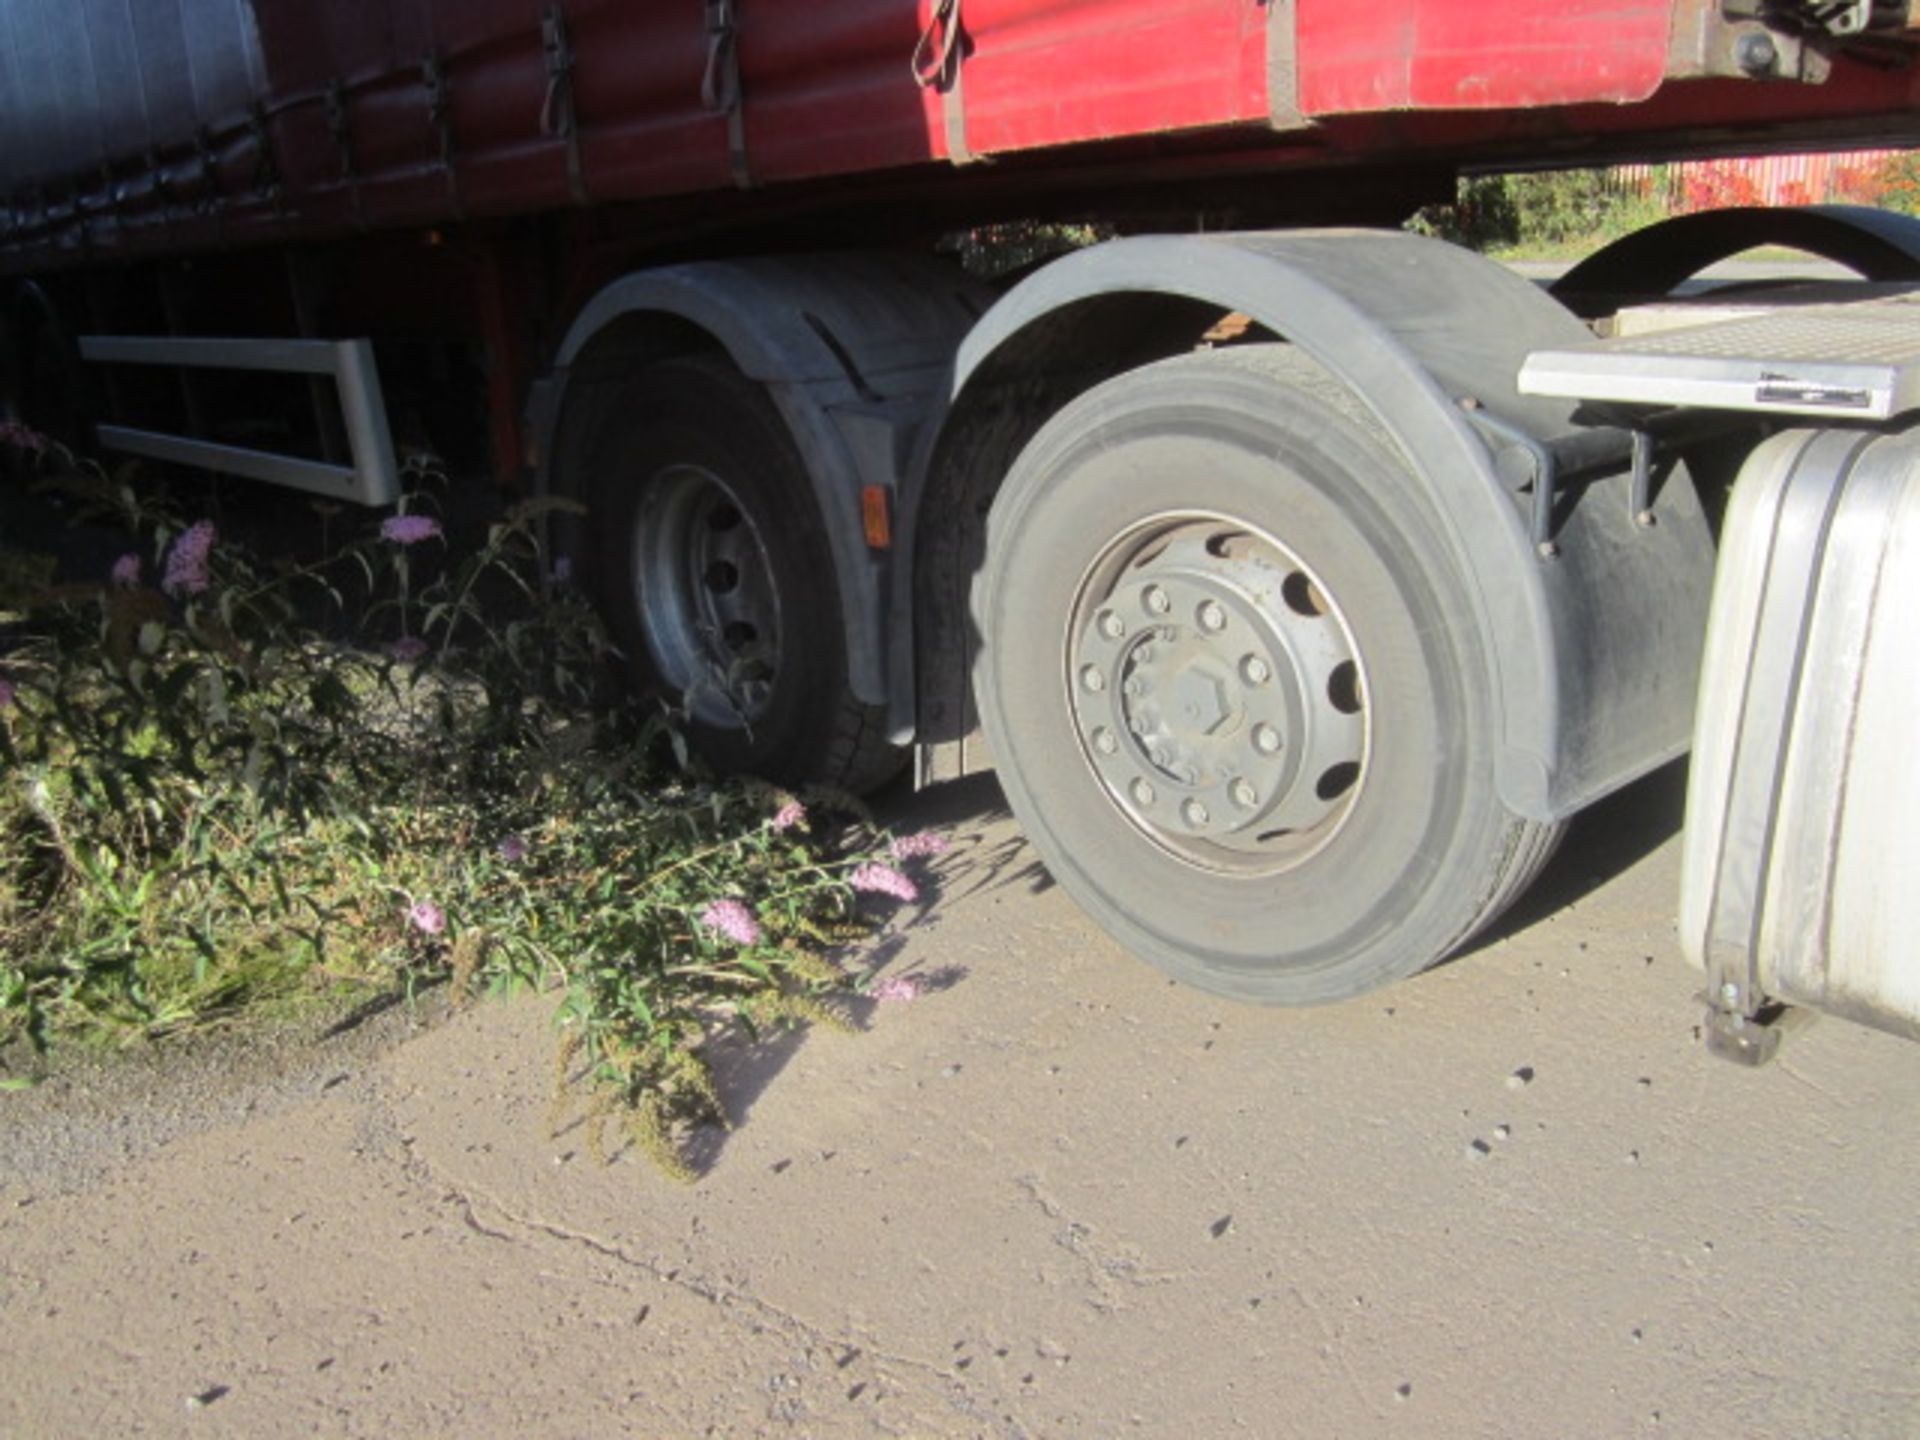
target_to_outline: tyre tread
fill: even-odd
[[[1389,433],[1358,395],[1318,362],[1288,343],[1264,343],[1217,351],[1220,361],[1298,390],[1339,413],[1393,453],[1399,452]],[[1485,897],[1459,932],[1442,947],[1432,964],[1439,964],[1469,942],[1497,918],[1523,893],[1555,854],[1566,829],[1564,822],[1536,822],[1513,816],[1505,840],[1504,857],[1493,865]]]
[[[835,723],[818,778],[859,796],[877,788],[902,770],[909,752],[888,739],[885,707],[867,704],[845,696]]]

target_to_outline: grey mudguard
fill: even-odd
[[[936,406],[955,345],[985,303],[955,265],[926,258],[878,253],[694,262],[635,272],[608,283],[582,308],[559,347],[553,368],[529,405],[545,470],[552,470],[557,435],[564,429],[568,372],[611,326],[640,316],[694,327],[719,345],[743,374],[764,384],[804,459],[828,531],[842,602],[851,689],[866,704],[886,701],[886,614],[888,554],[865,544],[861,507],[862,485],[894,487],[924,417]]]
[[[1519,395],[1514,381],[1529,351],[1590,339],[1584,325],[1532,284],[1464,249],[1410,235],[1368,230],[1121,239],[1056,261],[1009,292],[962,342],[953,382],[954,410],[964,405],[969,380],[1068,308],[1103,297],[1175,295],[1243,314],[1312,355],[1369,407],[1396,442],[1442,522],[1497,662],[1502,735],[1496,776],[1502,800],[1518,815],[1537,820],[1561,819],[1687,749],[1713,562],[1712,540],[1689,478],[1677,464],[1660,470],[1651,526],[1634,522],[1627,468],[1581,485],[1556,523],[1554,558],[1537,555],[1529,539],[1525,497],[1502,478],[1495,447],[1469,417],[1470,406],[1544,443],[1575,434],[1572,401]]]

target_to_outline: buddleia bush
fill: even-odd
[[[157,1036],[307,1005],[316,995],[383,997],[446,985],[456,1001],[539,986],[558,992],[563,1092],[599,1128],[613,1123],[674,1174],[684,1125],[726,1119],[706,1057],[720,1032],[838,1019],[859,975],[842,957],[873,921],[861,891],[892,904],[918,895],[906,866],[941,843],[929,836],[888,843],[850,796],[806,795],[704,775],[688,758],[669,714],[636,710],[610,684],[613,657],[599,620],[542,547],[542,522],[559,501],[523,503],[489,526],[477,546],[452,554],[441,522],[418,497],[317,560],[269,565],[210,521],[171,515],[17,427],[0,440],[32,458],[43,479],[130,537],[126,551],[98,578],[55,585],[49,566],[0,550],[0,1035],[46,1047],[71,1040]]]

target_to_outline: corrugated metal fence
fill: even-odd
[[[1887,162],[1905,151],[1879,150],[1780,155],[1611,167],[1606,176],[1620,191],[1662,200],[1671,211],[1692,210],[1734,205],[1789,205],[1847,202],[1874,203]]]

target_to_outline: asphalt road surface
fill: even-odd
[[[1753,1073],[1706,1056],[1697,1039],[1697,987],[1673,941],[1679,773],[1669,769],[1587,816],[1514,921],[1459,960],[1375,997],[1307,1013],[1242,1008],[1174,987],[1105,940],[1035,865],[989,780],[902,802],[905,822],[946,825],[957,838],[929,903],[902,916],[874,957],[933,983],[921,1000],[870,1008],[862,1035],[814,1033],[729,1057],[723,1079],[735,1129],[705,1138],[699,1183],[675,1187],[629,1153],[602,1167],[548,1112],[554,1038],[538,1001],[383,1021],[335,1040],[109,1067],[0,1099],[0,1436],[627,1436],[1910,1437],[1920,1432],[1919,1047],[1832,1020],[1791,1038],[1780,1062]]]

